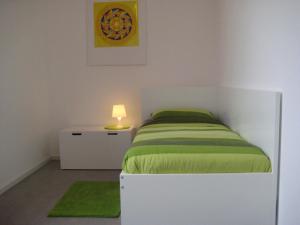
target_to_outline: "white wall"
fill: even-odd
[[[300,216],[299,212],[300,204],[300,165],[299,161],[300,155],[299,147],[300,131],[299,112],[300,108],[299,104],[300,94],[299,83],[300,85],[300,41],[300,0],[220,0],[220,38],[222,49],[222,62],[220,83],[224,85],[241,87],[282,90],[283,95],[281,165],[279,212],[279,225],[293,225],[300,224]]]
[[[0,191],[4,188],[12,181],[16,179],[35,166],[47,159],[47,136],[49,128],[47,123],[48,119],[48,96],[46,70],[45,47],[45,24],[43,20],[44,8],[41,0],[1,0],[0,5],[0,103]]]
[[[216,25],[215,20],[216,0],[151,0],[147,0],[148,14],[148,44],[147,55],[148,61],[146,66],[87,67],[86,58],[86,0],[50,0],[48,4],[48,37],[51,120],[52,127],[51,150],[51,155],[57,155],[57,133],[61,128],[73,125],[90,124],[103,124],[111,121],[111,111],[113,103],[124,103],[128,111],[128,122],[135,124],[139,119],[140,114],[139,107],[139,89],[145,87],[195,85],[210,85],[216,83],[216,49]]]
[[[121,102],[126,104],[129,116],[128,122],[137,123],[139,115],[139,89],[144,87],[165,86],[211,85],[219,83],[223,85],[267,89],[278,89],[283,91],[283,115],[280,199],[280,225],[290,225],[299,224],[300,215],[297,211],[300,207],[299,192],[300,188],[299,175],[300,167],[298,162],[300,155],[297,142],[300,138],[298,117],[300,92],[298,86],[300,82],[299,19],[300,1],[293,0],[148,0],[148,64],[144,66],[110,67],[88,67],[86,61],[86,0],[0,0],[0,116],[0,189],[8,182],[47,158],[48,131],[51,131],[50,140],[51,155],[57,155],[57,133],[61,128],[72,125],[109,123],[112,104]],[[50,118],[51,128],[47,122]]]

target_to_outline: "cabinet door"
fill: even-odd
[[[77,132],[73,133],[69,132],[62,132],[60,135],[60,149],[61,165],[62,169],[98,169],[105,168],[110,163],[105,160],[111,156],[109,156],[109,145],[106,140],[106,135],[102,132]]]
[[[131,143],[131,136],[130,132],[108,132],[104,131],[98,132],[82,132],[60,132],[60,148],[61,168],[64,169],[121,169],[123,157],[126,151],[129,147]]]
[[[130,132],[108,132],[107,135],[107,139],[109,144],[110,150],[110,156],[111,162],[110,160],[111,169],[120,169],[122,168],[122,164],[123,158],[128,148],[130,147],[131,143],[131,136]]]

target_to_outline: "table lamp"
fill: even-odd
[[[118,122],[116,125],[109,125],[105,126],[105,129],[114,130],[127,129],[130,127],[127,125],[122,125],[121,120],[126,117],[126,110],[124,105],[122,104],[118,104],[120,105],[113,105],[112,116],[112,118],[117,118]]]

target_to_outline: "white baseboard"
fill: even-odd
[[[20,182],[24,179],[38,170],[46,164],[52,159],[51,157],[47,157],[47,158],[30,169],[21,174],[15,178],[10,180],[7,184],[0,188],[0,195],[2,194]]]

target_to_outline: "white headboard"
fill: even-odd
[[[204,108],[209,110],[214,113],[218,113],[217,106],[217,88],[211,87],[165,87],[159,88],[143,89],[141,94],[142,100],[142,117],[143,121],[149,118],[151,113],[156,110],[161,108],[182,107],[193,107]]]
[[[171,87],[161,88],[156,88],[146,89],[142,91],[142,120],[148,119],[151,113],[159,108],[180,107],[196,107],[208,109],[220,118],[224,123],[228,125],[251,143],[261,147],[270,158],[273,166],[273,172],[277,174],[280,137],[281,105],[281,96],[280,92],[243,89],[239,88],[223,87]]]

